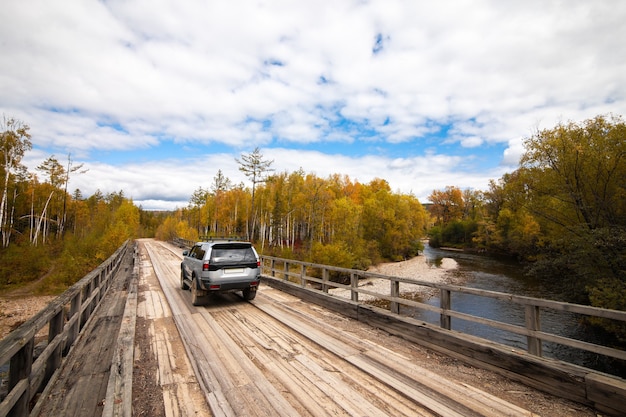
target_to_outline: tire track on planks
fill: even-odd
[[[228,332],[230,337],[237,340],[238,345],[264,370],[266,377],[284,385],[284,390],[293,389],[295,383],[300,389],[297,401],[315,415],[322,415],[315,410],[320,406],[332,415],[407,416],[423,415],[428,416],[432,414],[408,401],[400,394],[388,391],[387,387],[306,338],[295,337],[292,330],[276,320],[269,320],[266,314],[255,308],[248,308],[244,311],[236,309],[214,313],[216,319]]]
[[[446,379],[413,363],[408,359],[374,342],[328,326],[320,325],[320,316],[316,317],[314,309],[310,309],[306,312],[314,315],[304,313],[302,309],[294,307],[290,304],[271,299],[272,291],[263,292],[265,297],[256,302],[257,307],[281,322],[319,344],[343,359],[394,389],[405,394],[418,404],[422,404],[434,412],[442,415],[477,416],[533,416],[531,412],[471,386]],[[301,302],[292,304],[300,306]],[[334,341],[329,345],[328,340]]]

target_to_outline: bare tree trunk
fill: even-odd
[[[31,210],[29,223],[30,225],[30,235],[29,237],[31,242],[33,242],[33,236],[35,223],[34,208],[34,187],[32,192],[31,199]]]
[[[42,213],[37,223],[35,234],[31,243],[32,243],[36,246],[37,246],[37,242],[42,222],[46,216],[46,213],[48,205],[54,193],[54,191],[53,190],[50,194],[42,211]],[[45,236],[43,239],[44,243],[45,241]],[[44,233],[45,235],[45,230]]]
[[[11,209],[11,213],[9,217],[7,231],[7,247],[10,240],[10,235],[11,237],[14,222],[15,208],[15,203],[17,195],[17,189],[14,189],[13,204],[12,202]]]
[[[8,247],[10,241],[6,230],[7,216],[7,209],[6,211],[7,203],[8,183],[10,174],[7,170],[5,177],[4,185],[3,189],[2,198],[0,202],[0,230],[2,234],[2,247],[4,248]]]

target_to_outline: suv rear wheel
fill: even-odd
[[[192,305],[195,306],[200,306],[204,304],[205,304],[207,295],[206,297],[205,292],[199,289],[198,288],[198,283],[196,278],[194,277],[192,281],[191,292],[191,297]]]
[[[243,289],[242,294],[244,299],[249,301],[254,299],[256,296],[256,294],[257,290],[250,287]]]

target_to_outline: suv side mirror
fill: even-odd
[[[189,251],[186,250],[182,252],[183,256],[187,256],[189,252]]]

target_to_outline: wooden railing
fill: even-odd
[[[44,309],[0,341],[0,363],[4,370],[8,364],[8,391],[0,404],[0,417],[9,416],[27,416],[29,412],[29,404],[44,388],[54,373],[61,365],[63,359],[68,353],[93,312],[103,298],[131,243],[127,241],[108,259],[54,300]],[[42,330],[47,329],[47,337],[43,344],[43,351],[35,358],[36,335]]]
[[[315,303],[398,336],[478,367],[492,370],[521,383],[558,396],[593,407],[608,415],[617,416],[626,415],[626,381],[622,372],[618,371],[612,375],[570,362],[544,357],[543,343],[553,343],[604,356],[622,363],[626,360],[626,351],[555,334],[542,328],[542,316],[548,312],[553,315],[573,313],[584,317],[613,320],[622,326],[626,321],[626,312],[452,285],[380,274],[261,255],[262,281],[271,286],[296,296],[307,302]],[[511,323],[500,317],[490,318],[464,312],[454,305],[459,295],[475,297],[477,303],[489,299],[510,304],[507,309],[522,309],[524,318]],[[459,331],[453,331],[453,321],[457,319],[518,335],[521,343],[525,343],[525,350]],[[439,306],[428,304],[410,294],[423,294],[425,290],[438,296]],[[435,314],[429,323],[412,317],[416,310]],[[177,238],[174,243],[183,248],[190,247],[195,242]],[[382,290],[379,285],[370,285],[369,277],[383,283]]]
[[[549,310],[560,312],[576,313],[585,316],[626,322],[626,312],[497,292],[466,287],[435,283],[400,277],[279,258],[262,256],[263,274],[294,283],[309,290],[346,298],[353,302],[359,302],[361,297],[367,295],[379,300],[385,300],[391,313],[399,314],[402,307],[432,312],[439,315],[439,327],[450,331],[454,318],[525,336],[527,352],[538,357],[543,357],[543,342],[551,342],[625,361],[626,351],[570,338],[542,330],[541,321],[542,312]],[[470,294],[477,297],[494,299],[521,306],[525,312],[525,322],[523,326],[456,311],[452,302],[454,293],[459,294]],[[430,305],[411,298],[401,296],[401,285],[403,294],[418,293],[425,288],[439,294],[439,306]],[[385,290],[374,291],[371,286],[363,285],[363,278],[373,278],[386,281]],[[331,274],[343,277],[348,284],[341,284],[330,280]],[[342,289],[346,295],[338,295],[332,289]]]
[[[380,274],[280,258],[261,256],[264,274],[295,283],[310,290],[331,294],[331,289],[342,289],[350,293],[350,301],[359,302],[360,295],[367,295],[388,302],[390,313],[399,314],[402,306],[419,310],[432,312],[439,315],[439,324],[442,329],[451,330],[453,317],[459,319],[519,335],[526,338],[526,351],[534,356],[543,357],[543,342],[550,342],[624,361],[626,361],[626,351],[571,338],[542,330],[542,312],[548,311],[574,313],[590,318],[596,318],[626,322],[626,311],[611,310],[582,305],[472,288],[435,283],[408,278]],[[454,310],[452,299],[454,293],[494,299],[517,305],[524,309],[525,320],[523,326],[473,315]],[[400,284],[404,286],[403,293],[414,293],[426,288],[438,293],[440,303],[438,307],[401,296]],[[360,284],[364,278],[374,278],[388,281],[387,292],[378,292],[370,290]],[[173,242],[181,247],[190,247],[194,242],[177,237]],[[344,277],[351,284],[343,284],[331,281],[330,277],[333,273]]]

